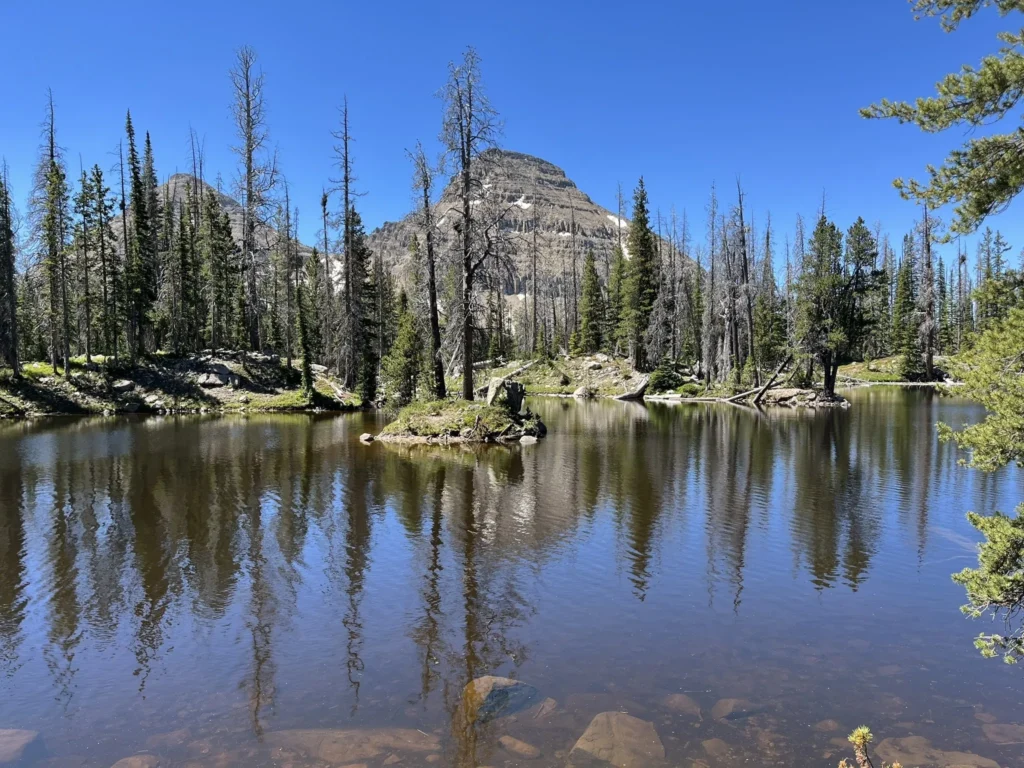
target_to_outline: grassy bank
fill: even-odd
[[[379,437],[384,441],[403,442],[512,442],[519,440],[525,435],[542,436],[545,430],[539,419],[531,414],[524,417],[515,416],[507,409],[498,405],[488,405],[481,401],[446,400],[412,404],[400,410],[395,419],[384,428]]]
[[[74,358],[68,376],[54,373],[49,364],[35,362],[24,365],[21,379],[15,379],[9,371],[0,371],[0,418],[19,418],[55,415],[174,412],[229,412],[252,411],[269,412],[334,411],[351,410],[360,406],[359,398],[343,389],[324,369],[316,370],[314,391],[311,396],[303,392],[297,360],[289,369],[279,357],[254,353],[220,352],[178,357],[159,355],[131,365],[95,357],[91,366],[82,358]]]

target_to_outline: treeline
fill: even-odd
[[[347,102],[342,108],[335,136],[336,172],[320,198],[318,245],[310,250],[297,239],[299,213],[269,140],[263,82],[253,51],[242,48],[230,73],[242,222],[232,222],[215,189],[206,183],[202,146],[192,135],[191,172],[160,186],[149,134],[140,139],[128,112],[112,175],[96,164],[73,177],[59,145],[52,97],[25,221],[16,214],[6,171],[0,177],[0,355],[17,374],[22,360],[42,361],[67,375],[76,356],[114,367],[162,351],[178,355],[226,347],[277,354],[301,364],[306,388],[312,388],[312,365],[325,365],[368,402],[383,396],[393,403],[448,396],[448,381],[461,372],[461,396],[474,396],[474,361],[602,351],[629,357],[639,370],[658,370],[667,382],[683,367],[698,372],[708,385],[758,386],[775,368],[790,360],[804,383],[822,379],[832,392],[840,363],[900,354],[906,378],[931,379],[936,355],[954,354],[1023,300],[1022,274],[1006,263],[1010,247],[999,233],[984,232],[972,271],[966,254],[943,244],[940,225],[928,214],[893,247],[888,236],[859,219],[843,231],[821,210],[809,232],[799,216],[790,232],[780,235],[770,218],[759,228],[738,184],[734,201],[725,205],[712,188],[702,243],[692,238],[688,218],[653,216],[642,177],[634,191],[629,228],[609,261],[578,253],[573,221],[570,258],[559,276],[538,266],[537,222],[525,236],[510,224],[508,205],[486,193],[484,152],[498,142],[499,120],[482,87],[479,58],[471,48],[450,68],[443,91],[442,160],[432,163],[420,145],[411,153],[418,233],[409,242],[411,271],[399,277],[369,245],[356,203]],[[437,220],[435,178],[450,177],[457,201]],[[521,302],[505,295],[510,274],[526,289]]]

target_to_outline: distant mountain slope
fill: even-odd
[[[538,232],[538,271],[551,276],[560,275],[564,264],[569,264],[572,253],[572,224],[575,223],[575,246],[580,265],[588,249],[593,249],[601,272],[611,259],[621,231],[624,250],[629,222],[595,203],[568,178],[562,169],[547,161],[527,154],[491,148],[482,155],[480,164],[485,194],[510,206],[506,219],[506,228],[524,235],[518,255],[521,280],[529,273],[530,244],[535,220]],[[402,271],[408,264],[410,239],[419,232],[414,214],[398,222],[387,222],[370,235],[370,246],[382,254],[386,263]],[[435,207],[436,219],[442,232],[449,231],[455,218],[445,214],[458,204],[457,187],[454,182],[448,185]]]

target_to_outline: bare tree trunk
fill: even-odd
[[[422,196],[422,214],[426,245],[428,316],[431,338],[431,357],[434,382],[434,394],[439,399],[446,398],[446,386],[443,362],[441,355],[441,339],[437,296],[436,265],[433,212],[431,201],[432,193],[433,172],[420,144],[414,157],[416,176],[416,184]]]
[[[754,338],[753,305],[749,274],[746,231],[744,219],[743,192],[737,179],[739,203],[740,243],[742,289],[744,293],[747,331],[747,351],[752,363],[754,385],[759,387],[759,368],[754,353]]]
[[[329,350],[328,355],[335,354],[334,335],[335,330],[333,318],[334,317],[333,278],[329,248],[328,193],[324,189],[321,199],[321,211],[323,231],[324,295],[322,307],[323,317],[316,320],[322,321],[323,341],[325,350]],[[340,366],[340,360],[336,360],[336,368]]]
[[[538,299],[537,262],[537,240],[539,221],[535,210],[533,223],[532,244],[532,263],[531,267],[532,283],[532,296],[533,300],[532,313],[532,321],[531,352],[535,354],[537,351],[538,315],[537,311]]]

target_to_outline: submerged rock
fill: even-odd
[[[512,714],[527,708],[532,704],[538,693],[536,688],[523,682],[508,678],[493,676],[484,676],[471,681],[463,690],[461,709],[465,721],[472,723],[485,723],[496,718]]]
[[[997,744],[1024,744],[1024,725],[1016,724],[1008,724],[986,723],[982,727],[987,738]]]
[[[149,737],[146,741],[146,748],[155,750],[171,748],[176,748],[184,745],[191,740],[191,732],[186,728],[170,732],[156,735]]]
[[[34,742],[38,735],[38,731],[15,729],[0,729],[0,764],[13,763],[20,759],[27,747]]]
[[[999,768],[999,763],[972,753],[952,751],[945,751],[934,748],[928,740],[920,736],[910,736],[903,738],[888,738],[879,743],[875,750],[880,758],[887,763],[900,763],[906,766],[934,766],[938,768]]]
[[[268,746],[300,751],[309,757],[335,765],[342,765],[365,759],[371,759],[390,752],[411,752],[416,753],[435,752],[440,749],[439,737],[416,730],[396,728],[365,729],[298,729],[272,732],[266,735],[265,740]]]
[[[118,760],[111,768],[159,768],[162,762],[158,756],[151,754],[139,754],[128,757]]]
[[[754,713],[755,707],[750,701],[740,698],[727,698],[718,700],[712,709],[711,714],[715,720],[728,719],[736,719],[740,717],[746,716]]]
[[[576,743],[568,757],[568,767],[575,768],[610,765],[619,768],[645,768],[664,764],[665,754],[664,747],[652,723],[621,712],[605,712],[597,715]]]
[[[541,752],[537,747],[509,735],[506,735],[499,738],[499,742],[503,748],[514,754],[527,759],[535,759],[539,757]]]
[[[538,704],[532,707],[526,714],[537,721],[545,718],[557,709],[557,702],[555,699],[548,697]]]
[[[532,445],[538,443],[538,438],[532,435],[523,435],[519,440],[520,444],[525,445]]]
[[[702,712],[700,706],[688,695],[680,693],[667,695],[662,702],[666,708],[679,713],[693,716],[702,719]]]
[[[702,741],[702,747],[707,755],[713,759],[720,760],[724,759],[730,756],[731,752],[730,746],[723,740],[719,738],[712,738]]]
[[[835,719],[827,719],[818,722],[814,726],[814,730],[821,732],[832,732],[840,730],[841,726]]]

